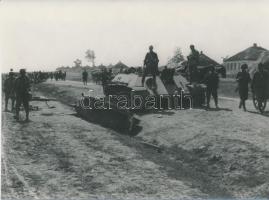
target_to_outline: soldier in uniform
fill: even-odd
[[[163,82],[166,83],[168,82],[169,71],[167,67],[168,66],[165,66],[161,73],[161,76],[160,76]]]
[[[149,47],[149,51],[146,55],[144,61],[144,66],[145,66],[142,78],[142,86],[144,86],[145,77],[149,74],[151,74],[153,77],[153,81],[156,87],[156,76],[158,73],[158,66],[159,60],[157,55],[154,51],[153,53],[153,47],[151,44]]]
[[[199,64],[199,52],[195,49],[194,45],[190,45],[191,52],[189,56],[187,57],[188,59],[188,64],[189,76],[191,84],[193,82],[199,81],[197,80],[198,78],[198,72],[197,67]]]
[[[53,72],[50,72],[49,76],[50,75],[51,82],[53,79]]]
[[[82,74],[83,84],[86,85],[87,85],[88,76],[88,72],[85,70],[87,69],[85,69]]]
[[[252,90],[255,94],[259,104],[258,106],[261,107],[261,103],[266,99],[266,94],[268,89],[267,86],[267,82],[269,78],[267,73],[264,71],[262,63],[259,63],[258,66],[258,71],[255,72],[253,78],[251,85],[251,88]]]
[[[109,78],[109,73],[106,68],[104,68],[101,73],[101,81],[102,83],[103,91],[106,95],[106,87],[109,81],[110,81]]]
[[[248,85],[251,81],[250,75],[247,71],[248,66],[246,65],[248,64],[243,64],[241,67],[242,72],[238,72],[237,77],[236,75],[236,80],[238,83],[238,88],[240,99],[239,109],[243,106],[244,111],[246,111],[246,107],[245,102],[248,98]]]
[[[10,71],[8,77],[4,82],[4,86],[5,100],[5,111],[8,111],[8,102],[10,98],[12,102],[11,111],[15,110],[14,109],[15,97],[15,76],[13,71]]]
[[[29,95],[30,87],[30,81],[28,77],[26,75],[26,70],[24,69],[20,69],[20,73],[19,77],[15,80],[15,85],[16,103],[16,112],[15,119],[19,120],[19,113],[21,104],[23,104],[26,114],[26,121],[29,121],[29,107],[30,93]]]
[[[215,71],[215,67],[213,66],[211,66],[208,73],[206,75],[203,82],[206,84],[207,88],[206,94],[207,98],[207,108],[210,108],[210,101],[211,95],[213,96],[216,108],[218,109],[218,94],[217,92],[219,84],[219,79],[218,75]]]
[[[106,68],[104,68],[101,73],[101,79],[103,88],[104,87],[107,85],[108,81],[109,78],[108,73]]]

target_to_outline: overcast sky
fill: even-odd
[[[52,70],[59,66],[65,65],[74,66],[73,61],[78,58],[82,60],[83,65],[89,64],[85,59],[85,51],[90,48],[96,52],[96,64],[114,64],[120,60],[130,66],[141,65],[150,44],[154,45],[154,49],[158,54],[161,66],[166,63],[176,47],[181,47],[184,55],[189,54],[189,45],[194,44],[198,50],[203,52],[220,63],[221,57],[230,56],[250,46],[255,42],[265,48],[269,49],[269,1],[204,1],[200,0],[194,1],[155,1],[151,0],[127,1],[78,1],[74,2],[61,0],[49,1],[10,1],[1,0],[0,5],[0,20],[1,24],[0,35],[0,58],[2,71],[8,71],[10,67],[16,70],[24,66],[28,71],[35,70]]]

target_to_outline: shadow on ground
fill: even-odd
[[[269,117],[269,111],[266,111],[262,113],[255,111],[247,111],[247,112],[260,115],[265,117]]]

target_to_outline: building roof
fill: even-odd
[[[113,66],[113,68],[115,68],[122,69],[120,68],[124,69],[129,67],[120,61],[118,63]]]
[[[268,65],[269,63],[269,51],[268,51],[264,53],[264,55],[261,60],[261,63]]]
[[[226,60],[225,61],[225,62],[244,60],[258,60],[263,53],[263,52],[268,51],[268,50],[262,47],[256,45],[258,44],[254,43],[253,46],[250,47],[238,53],[231,57]]]
[[[200,52],[199,59],[199,65],[202,66],[217,65],[219,65],[219,63],[209,57],[202,52]]]

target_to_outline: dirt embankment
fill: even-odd
[[[262,116],[254,112],[249,101],[247,105],[251,112],[244,112],[237,109],[237,102],[220,100],[220,105],[223,109],[208,111],[199,109],[187,110],[174,110],[155,113],[148,113],[140,116],[142,131],[135,137],[126,136],[96,124],[89,123],[79,118],[67,114],[71,110],[58,103],[52,116],[44,116],[36,112],[33,123],[37,132],[22,124],[14,126],[7,117],[5,145],[8,165],[13,165],[24,180],[30,191],[39,196],[73,197],[77,195],[82,198],[108,196],[117,198],[136,197],[140,198],[149,197],[173,199],[177,198],[218,197],[262,197],[267,198],[269,194],[269,143],[268,116]],[[81,93],[91,88],[99,90],[99,86],[91,85],[85,88],[76,84],[66,82],[62,84],[58,83],[46,83],[38,85],[36,89],[40,90],[47,96],[55,97],[65,104],[73,103],[79,98]],[[141,143],[143,141],[162,147],[162,152]],[[19,185],[18,188],[28,188],[18,181],[8,185]],[[15,173],[10,171],[11,176]]]

